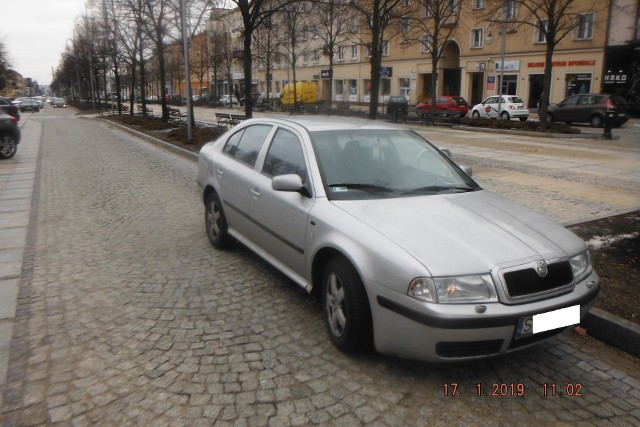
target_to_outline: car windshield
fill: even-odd
[[[356,130],[315,131],[310,133],[323,181],[329,199],[343,200],[404,197],[473,191],[481,188],[449,159],[416,133],[402,130]]]

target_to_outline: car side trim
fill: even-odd
[[[267,227],[261,224],[256,221],[247,213],[239,209],[232,204],[225,200],[223,201],[224,206],[232,209],[236,212],[250,221],[261,229],[265,231],[274,237],[300,254],[304,254],[304,249],[292,243],[283,237],[273,231]]]
[[[477,329],[497,327],[512,326],[516,325],[519,318],[537,314],[539,312],[520,313],[516,316],[483,317],[479,316],[471,318],[443,318],[419,312],[382,296],[378,295],[376,300],[380,306],[424,325],[444,329]],[[582,306],[589,304],[599,293],[600,289],[599,285],[594,291],[584,296],[578,300],[567,303],[558,304],[551,307],[545,308],[545,311],[553,311],[562,308],[578,304]]]

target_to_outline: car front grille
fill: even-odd
[[[508,291],[509,297],[520,297],[552,290],[571,284],[573,281],[573,274],[569,261],[562,261],[547,265],[548,272],[545,277],[540,277],[533,267],[506,272],[503,275],[506,286]]]

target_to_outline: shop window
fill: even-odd
[[[399,78],[398,81],[398,94],[405,97],[408,101],[410,97],[410,79],[408,78]]]
[[[335,97],[336,101],[343,101],[344,84],[344,80],[339,79],[341,80],[336,80],[334,81],[335,91]]]
[[[517,89],[518,75],[504,75],[504,80],[502,84],[502,88],[501,93],[507,95],[517,95]],[[498,80],[500,80],[500,76],[498,76]]]
[[[355,79],[348,80],[349,101],[353,102],[357,102],[357,92],[358,94],[357,80]]]

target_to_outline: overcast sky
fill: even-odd
[[[4,44],[13,69],[26,78],[30,77],[37,81],[41,86],[50,84],[52,78],[52,66],[55,70],[58,65],[67,40],[73,37],[74,20],[79,16],[84,16],[85,6],[85,0],[0,0],[0,39]]]

